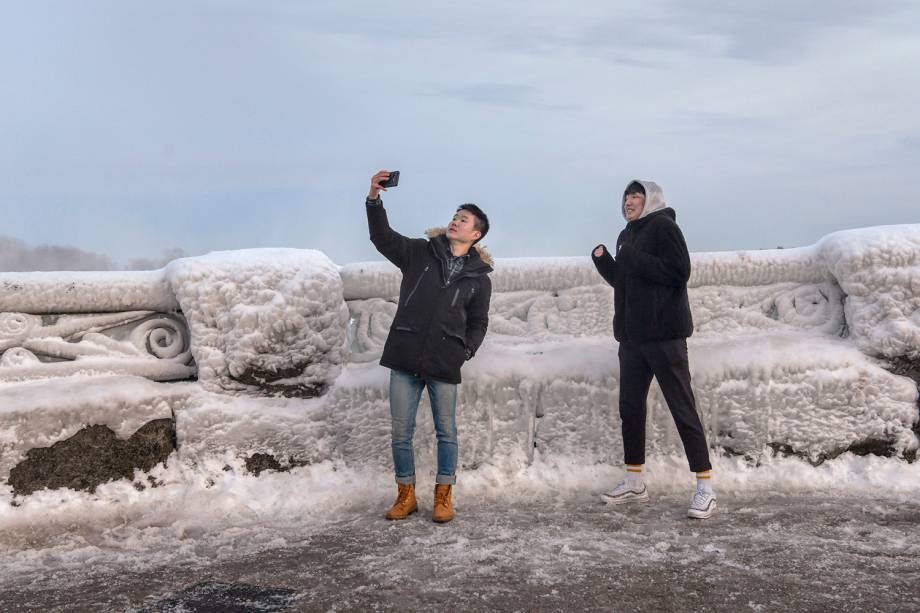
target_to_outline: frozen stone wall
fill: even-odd
[[[129,435],[143,418],[175,418],[179,457],[191,465],[214,463],[229,455],[272,454],[284,464],[337,459],[356,464],[389,465],[388,372],[376,364],[394,314],[400,273],[385,261],[335,266],[319,252],[296,250],[248,250],[178,260],[153,273],[0,273],[0,435],[5,457],[0,480],[28,448],[69,437],[84,424],[102,423]],[[830,235],[811,248],[693,255],[690,298],[697,331],[689,342],[694,389],[711,445],[727,452],[756,458],[773,448],[818,462],[849,449],[890,452],[912,457],[917,448],[917,383],[885,370],[893,359],[915,363],[920,355],[920,225],[861,229]],[[621,451],[616,403],[619,384],[616,342],[612,339],[613,291],[599,279],[588,257],[497,259],[488,335],[479,353],[465,366],[459,406],[461,462],[467,471],[484,464],[512,467],[561,456],[588,462],[619,462]],[[655,384],[649,400],[649,453],[678,451],[679,439]],[[420,470],[434,466],[434,440],[428,404],[422,401],[417,439]],[[157,380],[198,378],[178,387],[141,381],[137,376]],[[162,401],[124,402],[136,385],[141,398],[155,398],[162,389]],[[36,388],[49,390],[35,402],[26,401]],[[109,373],[135,377],[100,378]]]

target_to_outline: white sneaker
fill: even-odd
[[[603,493],[601,497],[605,503],[614,505],[635,502],[649,502],[649,496],[645,482],[639,481],[624,480],[610,491]]]
[[[710,517],[716,509],[717,505],[715,492],[697,489],[693,497],[688,513],[688,517],[699,519],[706,519]]]

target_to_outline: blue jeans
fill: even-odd
[[[457,385],[429,379],[423,379],[401,371],[391,370],[389,394],[390,398],[392,451],[397,483],[415,484],[415,471],[414,452],[412,443],[416,422],[416,413],[423,389],[427,386],[437,438],[437,484],[455,484],[458,453],[456,418]]]

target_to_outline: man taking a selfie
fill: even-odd
[[[385,516],[390,520],[404,519],[418,510],[415,492],[416,477],[412,442],[418,405],[424,388],[428,390],[437,440],[437,471],[432,519],[439,524],[453,519],[452,487],[456,482],[458,450],[456,419],[457,386],[461,381],[460,371],[464,362],[474,356],[486,334],[491,293],[491,257],[477,244],[489,231],[488,217],[475,204],[464,204],[458,208],[447,228],[429,230],[427,239],[406,237],[391,229],[379,193],[396,184],[390,172],[382,170],[372,177],[366,207],[371,241],[382,255],[399,268],[402,274],[398,306],[379,364],[391,370],[389,390],[392,451],[398,492],[396,500]]]
[[[690,258],[684,238],[677,224],[675,211],[665,205],[661,188],[655,182],[635,180],[629,184],[623,194],[622,211],[627,223],[617,239],[614,258],[602,243],[593,250],[593,260],[600,274],[614,289],[614,335],[619,344],[620,385],[619,402],[626,469],[625,479],[602,497],[608,504],[647,502],[650,497],[643,479],[647,406],[646,401],[652,377],[656,378],[674,420],[692,471],[696,473],[697,488],[688,511],[688,517],[704,519],[710,517],[716,507],[716,498],[711,485],[711,466],[704,431],[697,412],[691,385],[686,339],[694,332],[687,290],[690,273]]]

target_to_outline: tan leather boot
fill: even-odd
[[[414,484],[398,484],[398,492],[397,499],[387,513],[386,518],[390,520],[399,520],[406,519],[410,514],[415,513],[418,509],[415,493],[415,488]]]
[[[453,519],[454,515],[452,508],[451,496],[452,492],[452,486],[448,484],[438,484],[435,486],[434,499],[434,505],[432,519],[434,522],[443,523],[449,522]]]

